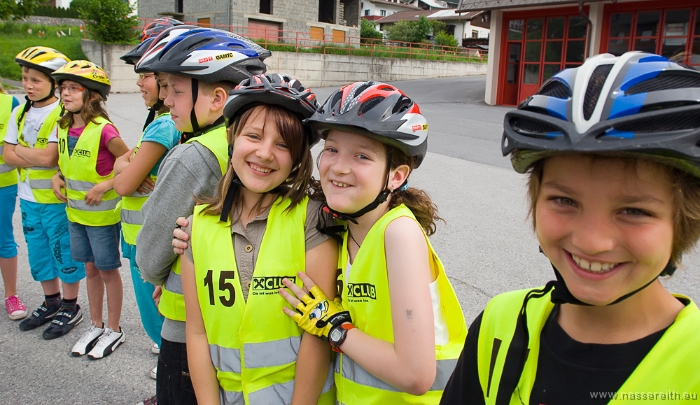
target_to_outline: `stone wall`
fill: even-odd
[[[79,19],[69,18],[60,18],[44,16],[30,16],[18,21],[14,22],[18,24],[27,23],[40,25],[53,26],[69,25],[70,26],[78,26],[83,24],[83,21]]]
[[[132,65],[128,65],[118,58],[132,49],[135,45],[124,45],[102,44],[91,40],[83,39],[81,42],[81,47],[84,53],[89,60],[101,66],[110,78],[112,93],[129,93],[138,92],[138,88],[136,84],[138,77],[134,71]]]
[[[342,55],[331,55],[284,52],[273,52],[272,56],[265,60],[269,71],[292,75],[308,86],[313,87],[339,86],[357,81],[375,80],[388,82],[392,81],[473,75],[486,75],[488,65],[479,63],[446,62],[427,60],[379,58]],[[138,91],[136,84],[137,76],[133,71],[133,67],[124,63],[119,57],[131,49],[134,45],[115,45],[101,44],[91,40],[81,40],[81,46],[87,58],[103,67],[109,76],[112,84],[112,93],[129,93]]]

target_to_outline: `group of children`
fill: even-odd
[[[141,141],[129,151],[102,108],[110,83],[100,68],[84,60],[59,64],[57,51],[30,49],[19,55],[28,102],[11,113],[1,168],[20,167],[19,193],[32,274],[44,287],[45,302],[19,326],[25,331],[51,321],[44,338],[62,336],[83,319],[77,296],[79,281],[87,274],[91,325],[71,352],[100,359],[125,340],[119,322],[123,286],[118,272],[120,227],[144,327],[159,351],[155,400],[161,404],[542,404],[625,403],[624,397],[592,399],[591,392],[677,392],[692,404],[700,393],[700,375],[693,371],[700,360],[700,313],[691,299],[666,292],[658,276],[671,275],[700,236],[700,138],[696,116],[700,107],[700,73],[651,54],[600,55],[554,76],[537,94],[506,115],[502,148],[518,173],[529,173],[530,212],[541,250],[551,261],[557,279],[540,288],[497,295],[467,330],[461,307],[429,238],[437,229],[437,208],[426,193],[408,185],[411,172],[419,167],[427,154],[428,122],[413,99],[392,85],[370,81],[342,86],[320,105],[313,92],[291,77],[265,71],[268,51],[235,34],[158,19],[144,29],[141,44],[123,58],[140,74],[138,83],[150,112]],[[21,319],[23,307],[16,294],[16,244],[0,245],[8,314]],[[13,198],[12,176],[0,175],[2,199]],[[323,139],[323,150],[314,163],[310,148]],[[107,290],[108,322],[102,323],[102,298]],[[49,75],[44,59],[31,59],[54,51]],[[12,224],[3,213],[2,233]],[[315,162],[320,179],[311,178]],[[52,96],[57,84],[61,99]],[[644,82],[659,78],[654,87]]]

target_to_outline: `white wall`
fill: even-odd
[[[500,59],[500,48],[503,19],[503,12],[499,10],[492,10],[491,15],[490,30],[492,33],[489,38],[489,54],[486,81],[485,98],[485,102],[490,105],[496,105]]]
[[[386,10],[386,16],[393,14],[400,11],[405,11],[409,9],[397,6],[395,7],[391,5],[383,4],[378,5],[369,1],[365,0],[364,3],[364,7],[361,12],[361,16],[366,16],[365,10],[369,10],[369,16],[382,16],[381,10]]]

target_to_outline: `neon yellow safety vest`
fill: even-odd
[[[139,231],[143,224],[142,208],[151,193],[140,194],[138,191],[134,191],[131,195],[122,197],[121,210],[122,234],[126,243],[132,245],[136,245],[136,239]],[[141,138],[137,144],[133,153],[132,158],[136,155],[143,140],[143,133]],[[157,116],[154,121],[165,116],[169,117],[170,113],[165,113]],[[149,178],[155,183],[157,179],[157,176],[149,174]]]
[[[94,206],[88,205],[85,201],[85,197],[90,189],[100,183],[114,177],[113,171],[106,176],[100,176],[96,171],[97,159],[102,131],[105,125],[112,123],[101,116],[94,119],[97,124],[91,121],[87,124],[77,142],[71,156],[68,151],[68,128],[59,128],[58,132],[59,150],[59,166],[65,178],[68,202],[66,210],[69,221],[89,226],[106,226],[115,224],[120,221],[120,214],[118,204],[121,198],[112,188],[104,194],[100,203]]]
[[[13,100],[13,96],[4,94],[0,94],[0,187],[5,187],[18,184],[18,173],[15,167],[5,164],[3,156],[5,142],[5,137],[7,132],[9,121],[11,116]]]
[[[444,345],[436,345],[437,372],[435,381],[427,393],[421,396],[417,396],[402,392],[371,374],[348,356],[343,353],[336,357],[335,368],[335,377],[338,403],[350,405],[365,405],[438,404],[445,386],[454,369],[463,347],[467,332],[466,323],[459,303],[442,265],[426,235],[433,273],[437,275],[437,282],[441,305],[449,334],[449,341]],[[351,274],[347,278],[347,232],[339,258],[339,266],[342,270],[343,284],[342,299],[343,307],[349,310],[355,326],[372,337],[393,343],[394,339],[384,237],[387,226],[394,220],[400,217],[409,217],[415,219],[413,213],[404,205],[400,205],[387,213],[374,224],[367,235],[354,261]]]
[[[219,222],[218,216],[201,214],[205,206],[197,206],[194,213],[192,229],[193,255],[198,299],[210,348],[210,352],[220,386],[221,404],[290,404],[293,393],[297,354],[300,346],[302,330],[281,310],[287,303],[278,292],[285,277],[296,282],[301,288],[302,282],[295,274],[305,269],[305,223],[308,197],[286,213],[291,200],[279,198],[271,207],[252,278],[247,303],[243,298],[241,285],[231,238],[231,222]],[[335,404],[332,370],[330,367],[319,404]]]
[[[687,304],[676,319],[617,392],[617,399],[613,399],[607,404],[616,405],[629,403],[642,394],[655,393],[695,393],[695,397],[687,401],[673,401],[674,397],[669,397],[668,403],[700,403],[698,396],[700,389],[700,374],[697,369],[700,362],[700,312],[695,304],[687,297],[675,295]],[[489,302],[484,311],[478,339],[478,366],[480,383],[487,405],[495,405],[503,371],[507,352],[512,341],[517,319],[522,307],[525,296],[531,290],[520,290],[498,295]],[[539,355],[541,333],[554,306],[550,299],[551,293],[541,297],[527,300],[527,326],[529,337],[527,358],[517,387],[510,399],[510,404],[529,404],[532,389],[536,378]]]
[[[57,198],[53,192],[51,179],[58,170],[58,166],[50,167],[36,167],[27,168],[19,168],[20,181],[24,182],[29,176],[29,184],[32,190],[32,193],[37,203],[48,204],[60,204],[63,202]],[[35,143],[33,147],[37,149],[45,149],[48,145],[48,139],[55,129],[64,106],[60,103],[47,117],[40,129]],[[17,111],[16,120],[18,123],[18,141],[20,145],[30,148],[32,146],[25,141],[23,133],[25,122],[24,117],[20,122],[21,109]]]
[[[179,255],[171,267],[171,271],[163,286],[160,302],[158,307],[161,314],[167,319],[184,322],[186,317],[184,298],[182,294],[181,267]],[[222,175],[225,173],[228,159],[228,144],[225,126],[222,124],[195,138],[190,139],[186,143],[198,142],[204,146],[216,156],[219,163]]]

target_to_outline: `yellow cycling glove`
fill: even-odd
[[[346,322],[352,322],[350,313],[343,308],[340,299],[336,298],[333,302],[329,300],[317,285],[310,289],[309,293],[300,298],[301,302],[296,307],[297,313],[293,318],[302,329],[311,334],[328,340],[328,336],[331,330],[340,325]]]

